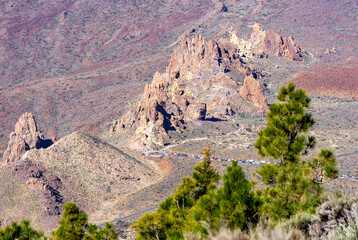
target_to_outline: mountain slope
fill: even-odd
[[[73,201],[79,204],[84,210],[90,214],[93,221],[105,211],[106,203],[115,201],[127,194],[134,192],[157,181],[161,173],[153,169],[151,165],[147,166],[118,149],[85,132],[75,132],[62,138],[56,143],[45,149],[33,149],[25,152],[20,161],[9,163],[2,169],[0,191],[3,200],[0,205],[1,221],[8,224],[10,220],[19,220],[23,218],[30,218],[36,225],[48,230],[56,226],[63,204],[69,201]]]

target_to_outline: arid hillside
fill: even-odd
[[[135,192],[158,181],[161,177],[161,171],[153,164],[147,161],[143,163],[120,150],[87,133],[78,131],[62,138],[50,146],[41,146],[35,143],[41,133],[37,128],[32,114],[26,113],[21,117],[12,134],[12,141],[10,141],[5,160],[0,169],[0,209],[1,215],[0,220],[1,224],[8,224],[15,220],[19,221],[24,218],[31,219],[35,225],[47,231],[55,228],[62,212],[63,204],[70,201],[75,202],[92,215],[90,216],[97,220],[103,219],[110,210],[111,203],[127,195]],[[22,141],[26,147],[21,151]]]
[[[84,129],[98,134],[106,123],[120,116],[131,102],[136,102],[144,87],[156,71],[163,71],[168,64],[172,50],[183,38],[200,34],[206,39],[218,40],[236,31],[238,35],[248,39],[253,23],[257,22],[266,29],[271,29],[283,36],[292,35],[300,46],[309,53],[314,61],[304,63],[298,67],[289,65],[274,71],[263,72],[268,80],[274,83],[269,86],[274,93],[278,84],[286,81],[299,71],[313,69],[313,65],[329,63],[333,65],[344,63],[347,58],[357,55],[357,17],[358,7],[356,1],[293,0],[281,1],[252,0],[236,1],[231,0],[171,1],[80,1],[32,1],[2,0],[0,4],[2,10],[0,14],[0,148],[4,150],[13,126],[22,113],[29,111],[36,115],[42,128],[51,132],[58,137],[64,136],[76,129]],[[345,67],[338,70],[345,73]]]

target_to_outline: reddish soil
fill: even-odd
[[[357,67],[358,63],[350,63],[338,64],[329,64],[314,66],[308,70],[302,71],[298,73],[294,76],[293,80],[298,87],[306,89],[310,95],[320,96],[324,95],[327,96],[332,96],[342,98],[347,98],[358,99],[358,69]]]

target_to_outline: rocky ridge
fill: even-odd
[[[197,35],[193,38],[183,38],[179,45],[174,50],[169,65],[164,73],[155,73],[151,84],[146,84],[143,95],[136,108],[128,111],[121,119],[114,122],[110,132],[128,130],[132,137],[130,141],[135,148],[139,146],[146,148],[156,146],[163,146],[165,141],[170,139],[170,131],[182,132],[192,122],[199,120],[224,121],[229,120],[231,116],[239,112],[263,112],[268,109],[266,97],[264,93],[265,87],[261,81],[262,75],[260,68],[246,61],[247,57],[275,55],[282,56],[299,61],[303,60],[300,54],[301,48],[294,42],[292,37],[283,38],[271,30],[266,32],[256,23],[253,28],[250,44],[233,33],[230,39],[210,40],[206,41],[201,35]],[[257,51],[262,51],[258,55]]]
[[[281,36],[271,29],[267,31],[263,30],[261,26],[257,23],[255,23],[251,34],[251,38],[247,41],[238,37],[234,32],[230,39],[231,43],[236,44],[239,52],[240,56],[245,58],[248,57],[258,57],[263,58],[269,56],[266,54],[270,54],[289,58],[289,59],[297,61],[304,61],[302,54],[303,50],[301,48],[294,40],[292,36],[286,37]]]
[[[49,230],[56,225],[64,203],[72,200],[77,203],[95,218],[101,216],[106,210],[108,203],[114,202],[125,195],[136,191],[157,181],[162,175],[154,165],[147,162],[143,163],[132,157],[122,151],[87,133],[78,131],[62,138],[54,143],[50,140],[46,140],[42,132],[38,130],[33,114],[25,113],[16,125],[15,132],[11,134],[10,141],[6,153],[6,162],[0,170],[0,195],[3,199],[0,203],[1,221],[10,222],[14,220],[20,221],[17,217],[30,219],[42,228]],[[52,143],[47,145],[43,143]]]

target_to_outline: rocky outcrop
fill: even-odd
[[[3,163],[6,164],[6,163],[18,161],[25,152],[31,149],[47,148],[49,146],[53,143],[52,140],[46,139],[45,138],[42,132],[38,130],[34,117],[32,113],[24,113],[16,124],[15,127],[15,131],[10,134],[10,138],[8,146],[3,155]]]
[[[303,50],[301,48],[294,40],[292,36],[287,37],[283,37],[278,34],[272,30],[265,31],[258,23],[255,23],[252,31],[250,40],[247,41],[238,37],[233,33],[230,39],[231,42],[237,45],[239,52],[240,56],[251,57],[256,56],[260,58],[266,58],[268,53],[269,54],[285,57],[295,61],[303,61],[304,59],[302,55]]]
[[[164,73],[155,73],[152,83],[145,86],[142,98],[135,109],[131,110],[124,115],[122,119],[115,122],[111,132],[116,131],[128,130],[132,136],[131,143],[141,141],[147,146],[163,145],[166,140],[170,139],[170,131],[182,132],[191,121],[198,121],[206,119],[225,120],[236,112],[243,111],[261,112],[263,108],[263,100],[258,100],[259,108],[254,104],[250,108],[240,96],[239,91],[242,86],[242,82],[233,80],[232,72],[239,73],[244,76],[249,76],[254,79],[261,79],[261,70],[253,65],[246,64],[238,54],[237,47],[227,39],[205,41],[200,34],[191,39],[184,38],[174,50],[169,65]],[[250,99],[256,103],[254,92],[251,88]]]
[[[170,138],[170,131],[182,132],[191,122],[205,120],[224,121],[239,112],[251,112],[262,113],[268,109],[267,101],[264,92],[264,87],[260,80],[262,76],[260,67],[248,63],[251,57],[266,58],[270,55],[284,56],[293,60],[302,61],[301,48],[294,42],[292,37],[284,38],[273,31],[265,31],[256,23],[251,34],[251,39],[247,41],[238,37],[233,33],[230,39],[211,40],[207,41],[199,34],[192,38],[183,38],[178,46],[174,49],[168,67],[164,73],[155,73],[151,84],[146,85],[143,95],[136,108],[129,111],[121,119],[114,122],[111,132],[125,130],[131,135],[130,146],[148,146],[163,146]]]
[[[264,87],[262,83],[258,80],[252,77],[253,76],[249,76],[245,78],[243,87],[240,90],[240,94],[242,98],[251,103],[257,108],[261,110],[262,112],[268,110],[268,106],[266,97],[264,93]]]
[[[206,118],[206,114],[207,110],[206,103],[200,103],[198,107],[197,111],[195,115],[195,119],[200,120],[204,120]]]
[[[67,199],[73,199],[77,201],[84,201],[89,208],[96,209],[100,206],[102,202],[117,198],[136,191],[157,181],[160,176],[159,173],[118,149],[87,133],[78,131],[62,138],[48,148],[44,149],[34,149],[26,152],[20,161],[32,162],[45,167],[39,170],[44,173],[35,174],[36,171],[32,171],[31,176],[26,179],[26,184],[29,189],[44,189],[41,191],[51,191],[55,194],[56,190]],[[49,177],[44,170],[44,169],[61,179],[62,184],[62,188],[57,187],[54,180],[48,181]],[[35,177],[44,175],[44,180],[40,177]],[[46,185],[51,186],[53,190]]]
[[[45,213],[48,215],[59,215],[62,211],[63,201],[63,197],[60,192],[62,185],[61,179],[56,176],[39,164],[28,161],[20,161],[12,164],[14,164],[12,171],[13,175],[20,181],[27,186],[30,191],[32,191],[37,198],[41,203]]]
[[[227,8],[221,0],[217,0],[217,5],[215,9],[215,13],[227,12],[228,10]]]

